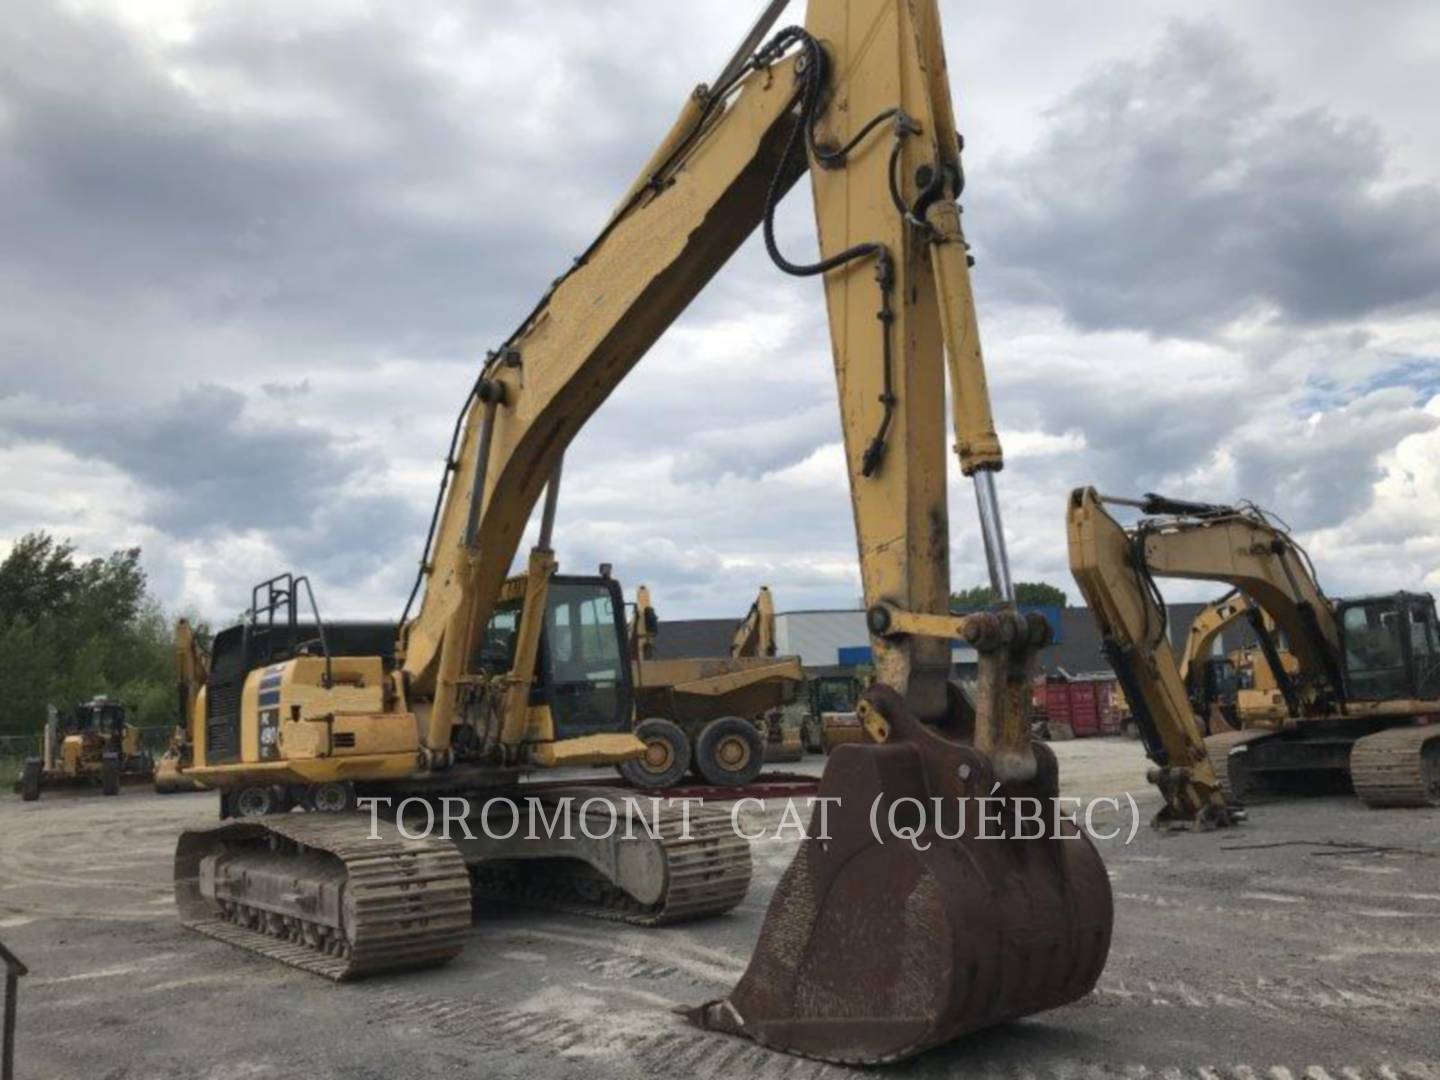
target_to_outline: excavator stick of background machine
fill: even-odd
[[[998,784],[987,756],[916,718],[896,691],[878,683],[866,692],[864,705],[883,714],[890,731],[885,743],[841,745],[828,761],[817,806],[808,837],[775,891],[749,968],[729,996],[689,1011],[691,1019],[708,1028],[744,1035],[774,1049],[837,1062],[873,1064],[899,1060],[979,1029],[1073,1001],[1092,989],[1107,959],[1113,921],[1112,897],[1104,864],[1089,839],[1070,822],[1056,820],[1057,768],[1048,746],[1036,745],[1036,774],[1022,783]],[[1003,648],[981,662],[1008,664]]]

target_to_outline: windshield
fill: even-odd
[[[1404,646],[1402,642],[1402,617],[1408,621],[1408,614],[1394,605],[1393,601],[1383,601],[1372,604],[1358,604],[1347,608],[1344,614],[1343,629],[1346,665],[1351,697],[1361,700],[1384,700],[1404,697],[1408,694]]]
[[[1416,698],[1431,699],[1440,696],[1440,640],[1437,636],[1433,601],[1427,599],[1412,604],[1409,613],[1410,647],[1416,670]]]

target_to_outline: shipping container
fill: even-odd
[[[1064,724],[1078,738],[1121,733],[1120,717],[1115,707],[1115,684],[1113,680],[1082,679],[1069,681],[1055,680],[1046,682],[1042,690],[1045,713],[1051,725]]]

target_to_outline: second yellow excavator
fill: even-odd
[[[1347,783],[1368,806],[1440,806],[1440,640],[1433,597],[1409,592],[1334,600],[1323,593],[1308,555],[1283,525],[1253,504],[1215,505],[1148,495],[1140,499],[1116,498],[1082,487],[1071,494],[1067,512],[1071,569],[1101,630],[1103,647],[1128,699],[1155,767],[1150,774],[1166,798],[1159,822],[1203,827],[1229,823],[1240,800],[1272,790],[1315,791]],[[1165,606],[1156,577],[1214,580],[1231,585],[1268,618],[1251,622],[1287,710],[1280,723],[1203,738],[1169,641]],[[1144,516],[1132,528],[1121,527],[1106,506],[1138,508]],[[1283,658],[1268,625],[1282,632],[1293,660]]]
[[[445,962],[468,937],[472,892],[650,923],[726,910],[746,892],[750,854],[723,814],[699,815],[688,832],[669,810],[654,831],[615,833],[613,794],[545,784],[545,809],[581,827],[535,840],[494,838],[504,827],[413,840],[406,833],[456,795],[524,797],[526,775],[568,765],[613,764],[638,757],[622,598],[609,576],[559,575],[552,544],[562,455],[582,426],[747,236],[758,230],[779,270],[823,282],[875,676],[856,709],[868,740],[830,755],[809,835],[773,894],[749,968],[728,996],[696,1006],[692,1021],[788,1052],[840,1062],[893,1062],[975,1030],[1073,1001],[1094,986],[1108,954],[1114,910],[1101,857],[1070,819],[1030,819],[1027,808],[1054,806],[1058,767],[1047,746],[1031,743],[1025,701],[1047,624],[1015,610],[994,479],[1003,461],[990,410],[958,202],[964,181],[936,0],[810,0],[804,25],[768,35],[784,3],[772,3],[717,79],[695,91],[601,233],[487,360],[459,415],[419,579],[420,607],[397,626],[325,623],[303,578],[280,576],[257,589],[246,624],[216,636],[207,682],[191,710],[192,774],[239,810],[278,809],[293,792],[315,813],[258,815],[181,836],[176,857],[176,897],[188,926],[337,980]],[[974,481],[996,608],[959,617],[949,612],[946,400],[951,401],[961,472]],[[773,221],[781,197],[809,171],[821,254],[808,264],[781,253]],[[951,644],[958,637],[978,650],[979,682],[973,711],[951,681]],[[543,490],[539,535],[522,576],[510,568]],[[394,821],[349,812],[360,794],[390,800]]]
[[[1179,673],[1188,690],[1194,710],[1204,723],[1207,735],[1248,728],[1280,726],[1288,714],[1281,680],[1294,680],[1300,669],[1273,620],[1241,591],[1232,590],[1206,606],[1193,618],[1179,666]],[[1226,629],[1243,620],[1249,624],[1253,641],[1221,656],[1212,655],[1213,644]]]

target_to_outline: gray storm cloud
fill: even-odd
[[[1236,40],[1213,24],[1172,23],[1158,48],[1142,60],[1112,63],[1074,89],[1050,113],[1038,147],[1000,166],[974,200],[1004,290],[1017,298],[1056,305],[1081,329],[1132,328],[1160,336],[1212,337],[1238,318],[1268,314],[1294,324],[1331,323],[1386,311],[1415,310],[1432,303],[1440,290],[1440,191],[1433,183],[1386,185],[1386,143],[1376,124],[1363,118],[1340,118],[1321,108],[1289,112],[1251,71]]]

